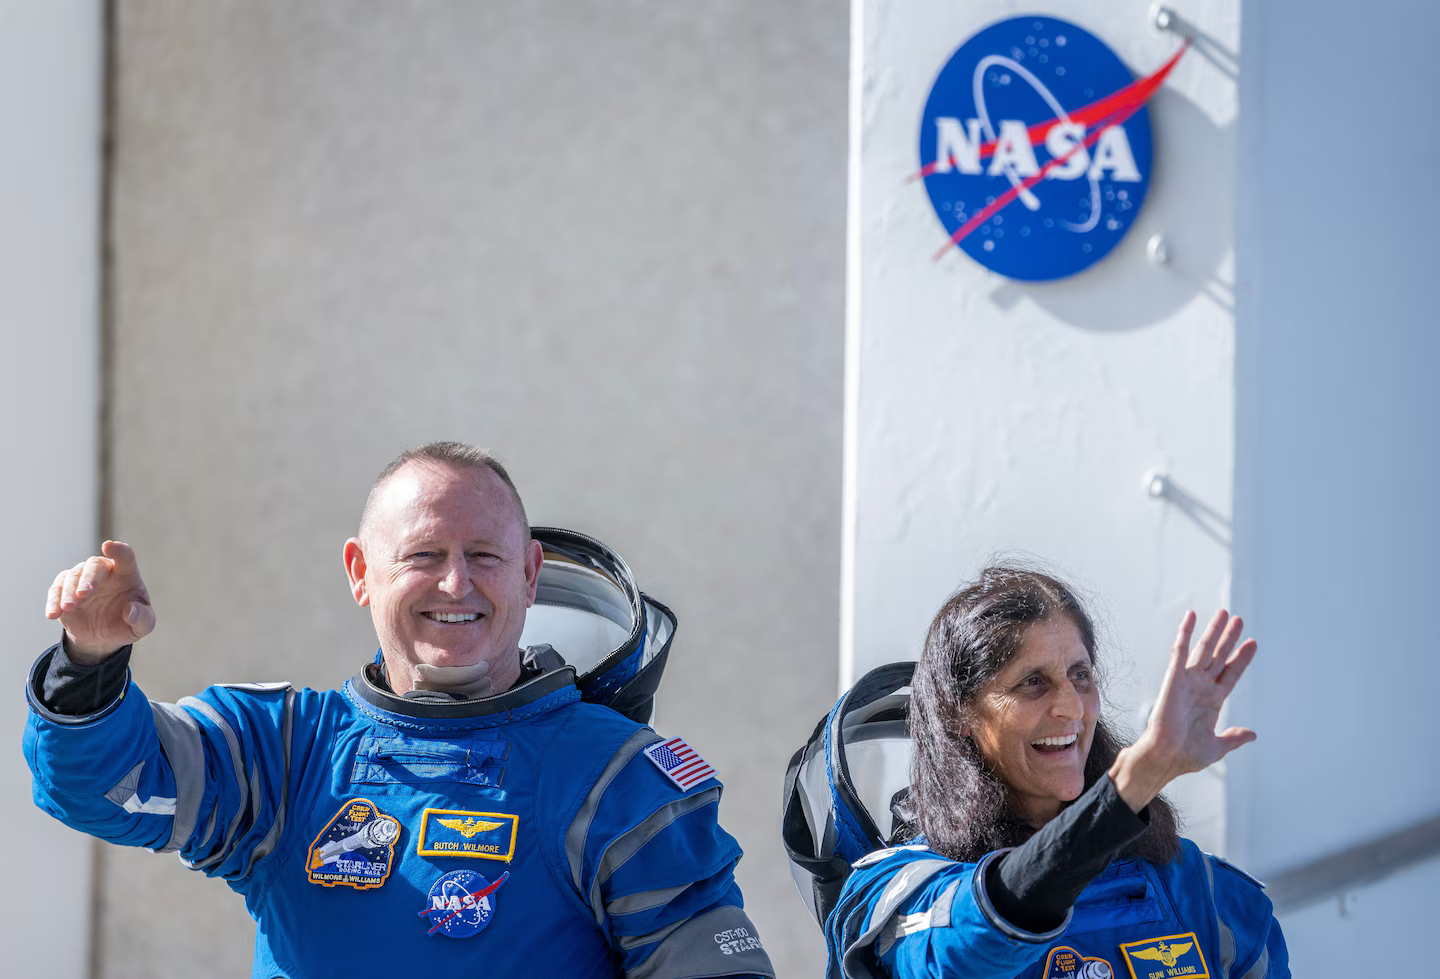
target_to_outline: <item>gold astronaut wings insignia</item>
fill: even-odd
[[[1174,966],[1177,960],[1190,950],[1193,944],[1190,942],[1168,945],[1162,940],[1155,948],[1136,950],[1130,954],[1137,958],[1159,961],[1168,968]]]
[[[470,839],[482,832],[492,831],[500,828],[506,824],[497,821],[477,820],[471,817],[464,820],[453,818],[439,818],[436,822],[445,827],[457,831],[466,839]]]

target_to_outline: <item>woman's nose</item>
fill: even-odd
[[[1084,717],[1084,703],[1078,691],[1071,684],[1067,683],[1058,686],[1056,695],[1052,704],[1052,711],[1059,717],[1070,719],[1078,719]]]

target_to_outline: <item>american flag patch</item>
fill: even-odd
[[[654,743],[644,749],[645,755],[680,789],[686,791],[698,783],[714,776],[714,769],[681,738],[674,738],[667,741]]]

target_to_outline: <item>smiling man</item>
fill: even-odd
[[[292,690],[287,684],[220,686],[174,704],[149,703],[130,679],[131,646],[154,628],[155,615],[132,548],[116,541],[57,577],[47,598],[47,615],[64,626],[62,641],[39,657],[27,687],[31,708],[25,743],[37,804],[67,824],[110,841],[178,853],[186,866],[226,880],[258,921],[253,977],[404,974],[600,977],[774,976],[732,877],[740,847],[717,823],[720,784],[686,747],[601,706],[582,702],[573,673],[546,647],[519,649],[527,609],[534,602],[542,559],[514,484],[493,455],[460,443],[434,443],[398,457],[374,482],[357,534],[343,549],[354,600],[370,609],[381,652],[339,691]],[[676,750],[692,768],[678,777]]]

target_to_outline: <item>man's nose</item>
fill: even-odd
[[[465,597],[471,590],[471,584],[464,557],[448,561],[444,573],[439,585],[440,591],[448,597],[457,599]]]

